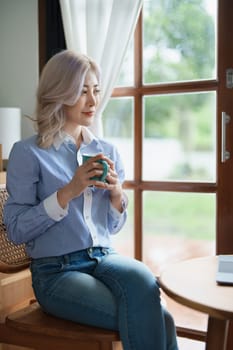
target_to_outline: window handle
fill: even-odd
[[[221,158],[221,162],[223,163],[229,159],[230,157],[230,152],[226,150],[226,127],[228,123],[229,123],[231,119],[229,115],[228,115],[224,112],[222,112],[222,141]]]
[[[230,89],[232,89],[233,87],[233,69],[231,68],[230,68],[226,70],[226,87]]]

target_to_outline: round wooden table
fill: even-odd
[[[206,342],[206,350],[226,350],[229,321],[233,319],[233,286],[219,286],[216,282],[216,276],[218,257],[216,256],[209,256],[211,257],[198,258],[177,262],[167,267],[161,274],[159,278],[161,287],[166,294],[174,300],[181,304],[207,314],[209,315]]]

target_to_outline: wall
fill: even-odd
[[[35,96],[39,73],[38,38],[38,5],[37,0],[0,0],[0,107],[20,107],[23,114],[32,115],[35,104]],[[26,118],[22,116],[21,129],[21,137],[24,138],[33,134],[34,130],[31,122]]]

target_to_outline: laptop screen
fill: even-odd
[[[218,284],[220,284],[233,285],[233,255],[219,255],[218,260],[218,267],[216,276],[216,280]]]

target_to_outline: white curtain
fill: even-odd
[[[61,10],[67,48],[90,56],[100,65],[102,73],[102,82],[101,86],[102,94],[102,100],[92,130],[97,136],[102,136],[102,128],[101,115],[108,101],[117,78],[127,48],[134,31],[143,0],[60,0]]]

